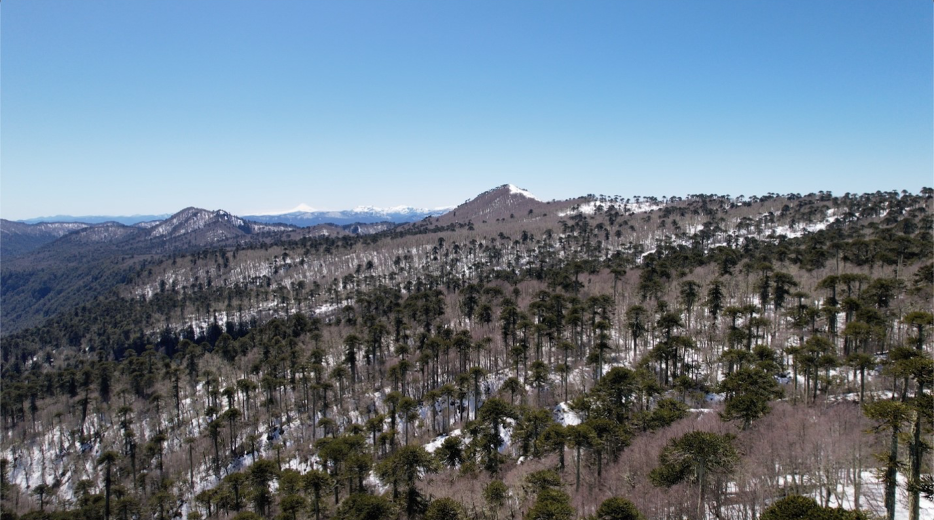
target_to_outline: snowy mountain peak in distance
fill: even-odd
[[[248,220],[266,223],[281,223],[304,227],[312,226],[325,223],[338,225],[357,224],[368,224],[380,222],[390,222],[396,224],[414,222],[430,216],[437,216],[446,212],[449,208],[426,209],[407,206],[400,206],[388,208],[380,208],[372,206],[359,206],[351,210],[316,210],[305,204],[301,204],[292,211],[281,213],[267,213],[242,216]]]
[[[397,206],[389,208],[382,208],[371,206],[359,206],[350,211],[354,213],[381,215],[398,215],[425,214],[440,214],[452,208],[449,207],[437,208],[433,209],[410,207],[412,206]]]
[[[272,216],[277,215],[289,215],[296,214],[313,213],[319,211],[309,205],[304,203],[300,203],[295,207],[287,211],[275,211],[260,213],[260,215],[268,215]]]
[[[292,210],[292,212],[312,212],[316,210],[313,207],[308,205],[304,203],[300,203],[297,207]]]

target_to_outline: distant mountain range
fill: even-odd
[[[7,258],[20,255],[45,245],[65,235],[88,227],[90,224],[75,222],[54,222],[28,223],[4,220],[0,220],[0,258]]]
[[[111,220],[100,223],[86,223],[66,222],[29,224],[0,219],[0,256],[8,259],[42,249],[52,256],[61,256],[65,254],[84,254],[120,251],[124,253],[157,253],[218,245],[250,239],[254,235],[293,231],[299,230],[291,225],[250,222],[221,210],[213,211],[196,208],[187,208],[162,220],[146,221],[128,225]],[[342,232],[341,228],[335,227],[336,232]]]
[[[62,215],[15,221],[0,219],[0,256],[11,259],[46,247],[49,255],[58,256],[65,251],[74,254],[92,247],[98,253],[102,248],[127,254],[160,253],[253,240],[257,234],[292,233],[298,236],[356,234],[371,234],[387,230],[400,225],[418,223],[445,225],[456,222],[482,222],[543,213],[548,203],[540,201],[527,191],[508,183],[485,192],[455,208],[424,209],[405,206],[386,208],[363,206],[343,211],[321,211],[302,205],[286,213],[236,216],[222,210],[212,211],[196,208],[187,208],[170,215],[90,216],[81,217]]]
[[[108,216],[89,216],[81,217],[62,215],[15,221],[0,219],[0,256],[10,258],[23,255],[61,239],[61,245],[72,244],[107,243],[125,249],[143,245],[148,249],[178,249],[180,245],[198,247],[232,240],[236,241],[258,233],[301,231],[301,235],[328,234],[368,234],[383,231],[397,225],[409,223],[444,214],[447,208],[433,210],[408,207],[388,208],[363,207],[340,211],[317,211],[300,205],[296,210],[281,214],[249,215],[239,217],[222,210],[212,211],[194,208],[187,208],[175,214],[158,215]]]
[[[427,209],[404,206],[389,208],[380,208],[369,206],[361,206],[348,210],[316,210],[303,204],[292,210],[281,213],[246,215],[239,215],[242,219],[264,224],[286,224],[299,227],[308,227],[323,224],[332,224],[340,226],[351,224],[367,224],[388,222],[398,224],[418,221],[427,217],[440,216],[452,208]],[[128,226],[132,226],[144,223],[163,221],[173,216],[173,214],[154,215],[106,216],[99,215],[91,216],[81,216],[61,215],[23,219],[14,222],[26,224],[63,223],[84,224],[88,225],[110,223],[116,223]]]
[[[110,222],[114,222],[125,225],[134,225],[143,222],[147,222],[163,220],[172,216],[172,214],[163,214],[159,215],[142,215],[120,216],[82,216],[60,215],[26,219],[15,221],[26,224],[55,223],[67,223],[100,224]]]
[[[423,228],[474,223],[479,225],[501,219],[516,222],[566,208],[570,203],[543,203],[527,192],[510,185],[503,185],[486,192],[451,210],[439,209],[432,210],[404,207],[385,209],[361,207],[345,211],[316,211],[306,206],[278,215],[237,216],[223,210],[214,211],[190,207],[169,216],[92,217],[86,222],[70,222],[78,217],[60,216],[61,222],[24,223],[0,219],[0,256],[3,260],[2,285],[4,300],[4,330],[10,331],[36,323],[82,301],[88,301],[135,276],[140,262],[169,255],[213,249],[251,248],[260,243],[274,244],[284,240],[293,241],[313,237],[342,237],[374,234],[395,229],[403,233]]]
[[[256,222],[289,224],[300,227],[307,227],[322,224],[333,224],[341,226],[352,224],[367,224],[387,222],[400,224],[419,221],[427,217],[439,216],[447,212],[450,208],[427,209],[404,206],[391,208],[378,208],[366,206],[362,206],[350,210],[332,211],[324,211],[301,207],[287,213],[267,215],[242,215],[244,219]]]

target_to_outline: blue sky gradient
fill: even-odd
[[[437,207],[457,204],[488,188],[512,182],[547,200],[593,193],[628,195],[744,194],[911,190],[934,184],[932,3],[923,1],[871,2],[660,1],[284,2],[235,1],[79,2],[8,0],[1,7],[0,215],[11,220],[54,214],[155,214],[195,206],[243,214],[292,208],[303,202],[318,209],[344,209],[360,205]]]

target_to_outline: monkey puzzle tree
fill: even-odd
[[[441,464],[449,468],[455,468],[464,462],[465,457],[463,443],[462,439],[458,436],[450,436],[445,439],[437,449],[434,454]]]
[[[480,391],[480,380],[486,375],[486,371],[482,368],[478,366],[474,366],[469,370],[469,374],[473,382],[473,390],[474,404],[473,408],[474,412],[474,418],[476,421],[481,398]]]
[[[630,416],[634,396],[638,387],[636,375],[632,370],[622,367],[614,367],[598,380],[592,392],[595,413],[600,416],[621,423],[626,422]]]
[[[652,483],[657,486],[669,487],[682,482],[689,482],[698,489],[698,500],[694,517],[698,519],[704,518],[704,509],[708,479],[712,475],[727,475],[732,471],[740,456],[733,445],[734,436],[730,435],[720,435],[711,432],[693,431],[671,440],[662,450],[659,456],[659,465],[650,472],[649,477]]]
[[[499,470],[502,457],[499,453],[499,449],[503,443],[503,439],[500,433],[500,428],[507,418],[516,418],[516,412],[513,407],[501,399],[497,398],[489,398],[479,410],[479,432],[472,442],[478,450],[485,468],[492,474],[496,474]]]
[[[899,401],[884,401],[867,404],[864,408],[866,415],[877,422],[879,431],[891,431],[890,449],[887,456],[883,481],[886,486],[886,503],[889,516],[893,514],[889,507],[894,508],[895,482],[898,466],[897,456],[900,434],[908,424],[907,440],[908,456],[907,486],[909,497],[909,520],[920,519],[920,490],[924,486],[921,476],[921,467],[924,454],[930,448],[925,440],[934,424],[934,400],[929,389],[934,383],[934,362],[927,353],[908,347],[898,347],[890,350],[887,371],[897,381],[902,379],[902,388],[898,395]],[[910,383],[914,383],[914,395],[909,395]]]
[[[404,433],[404,441],[406,445],[408,445],[409,435],[409,423],[418,419],[418,403],[413,399],[409,397],[403,397],[399,400],[398,411],[403,421]]]
[[[397,511],[395,506],[389,499],[379,496],[359,493],[351,495],[339,505],[333,516],[334,520],[391,520],[397,517]]]
[[[331,477],[325,472],[313,469],[307,472],[303,477],[303,484],[304,490],[312,495],[312,506],[315,516],[315,520],[320,520],[321,502],[322,497],[327,494],[333,483]]]
[[[579,491],[580,485],[580,475],[581,457],[583,449],[588,449],[596,447],[599,442],[592,428],[587,423],[576,425],[569,425],[565,427],[567,443],[575,449],[576,472],[575,473],[575,489]]]
[[[344,362],[346,362],[350,368],[351,376],[351,385],[352,391],[354,391],[357,378],[357,351],[362,343],[362,339],[356,333],[350,333],[344,339],[344,344],[345,348],[344,355]]]
[[[640,305],[633,305],[628,308],[626,312],[627,327],[630,333],[632,344],[633,352],[637,350],[638,339],[644,335],[647,329],[648,312],[644,306]]]
[[[626,499],[619,497],[612,497],[603,501],[598,508],[595,516],[597,520],[644,520],[644,516],[640,513],[633,503]]]
[[[528,380],[537,390],[537,402],[538,406],[541,406],[541,400],[542,388],[549,382],[549,369],[547,365],[544,361],[538,360],[531,363],[531,372]]]
[[[548,488],[540,491],[533,505],[526,515],[526,520],[571,520],[576,512],[570,504],[570,498],[567,493],[557,489]]]
[[[934,316],[930,312],[914,311],[907,314],[902,321],[905,324],[915,328],[917,334],[914,338],[915,342],[915,348],[919,351],[923,349],[924,341],[924,329],[934,324]]]
[[[364,451],[365,441],[361,435],[345,435],[340,437],[334,437],[330,438],[326,437],[320,439],[315,443],[320,459],[326,463],[328,471],[334,482],[335,504],[340,501],[340,481],[345,472],[344,466],[347,461],[355,451],[360,452]]]
[[[725,421],[742,420],[742,430],[747,430],[751,422],[768,414],[770,401],[781,396],[782,392],[773,376],[765,371],[758,368],[743,368],[728,375],[720,384],[719,388],[725,395],[725,407],[720,417]]]
[[[466,512],[462,504],[451,498],[446,497],[433,500],[425,511],[425,520],[463,520],[467,518]]]
[[[503,383],[501,387],[501,391],[509,392],[510,396],[510,404],[513,405],[515,404],[515,395],[520,392],[523,388],[522,383],[515,377],[508,377]]]
[[[394,498],[398,496],[398,489],[400,485],[406,487],[406,512],[410,518],[415,513],[419,496],[416,489],[415,484],[422,475],[435,472],[437,468],[437,463],[434,457],[421,446],[404,446],[376,465],[376,472],[381,480],[392,484]]]
[[[813,498],[791,495],[776,501],[763,511],[760,520],[868,520],[869,518],[865,513],[858,511],[850,511],[838,508],[821,507]]]
[[[565,427],[557,423],[553,423],[544,430],[541,436],[541,443],[545,450],[557,452],[559,457],[559,468],[563,471],[565,467],[565,460],[564,451],[567,444],[567,433]]]
[[[260,459],[251,465],[249,471],[249,479],[252,489],[252,495],[255,508],[257,513],[264,516],[268,516],[269,508],[272,503],[273,499],[269,484],[278,477],[279,473],[276,463],[267,459]]]
[[[493,513],[494,520],[498,520],[498,511],[505,503],[509,495],[509,489],[502,480],[493,480],[483,489],[483,496],[489,508]]]
[[[865,395],[865,374],[867,369],[873,368],[876,364],[872,355],[858,352],[852,352],[846,359],[846,364],[859,374],[860,380],[860,394],[859,402],[863,403]]]
[[[105,475],[104,479],[105,489],[105,510],[104,514],[105,520],[109,520],[111,512],[111,498],[112,476],[112,466],[119,458],[119,454],[109,450],[102,453],[97,460],[98,465],[103,465],[105,469]]]

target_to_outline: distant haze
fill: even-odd
[[[46,222],[78,222],[92,224],[107,222],[117,222],[126,225],[131,225],[142,222],[146,222],[165,219],[172,214],[162,214],[160,215],[141,215],[119,216],[79,216],[61,215],[33,218],[20,220],[20,222],[31,224]]]

